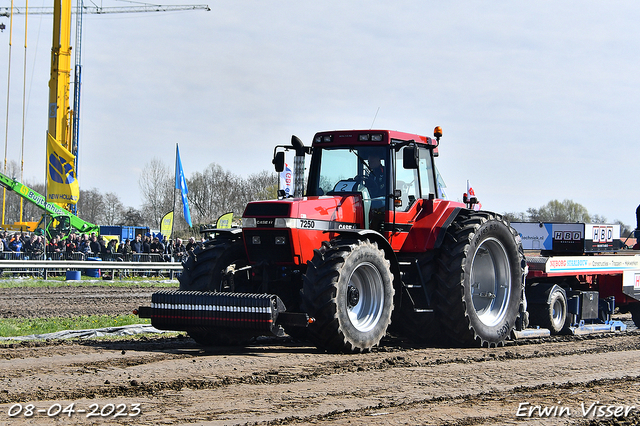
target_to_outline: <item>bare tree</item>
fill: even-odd
[[[77,209],[77,215],[84,220],[96,224],[102,224],[104,217],[105,203],[102,195],[96,187],[89,190],[80,190],[78,202],[76,205]]]
[[[172,209],[173,202],[174,177],[170,168],[157,158],[153,158],[150,162],[145,165],[140,176],[139,185],[142,196],[142,209],[144,220],[153,227],[159,227],[160,221],[163,215]]]
[[[511,212],[509,213],[503,213],[503,217],[511,222],[524,222],[528,221],[528,220],[527,214],[523,212]]]
[[[192,178],[187,181],[189,192],[188,197],[191,209],[193,223],[212,223],[222,214],[231,211],[237,214],[236,200],[242,192],[242,179],[238,176],[226,171],[219,165],[215,163],[211,163],[202,173],[198,172],[194,173]]]
[[[104,207],[103,216],[104,224],[109,225],[118,223],[122,221],[123,215],[125,209],[123,204],[115,193],[109,192],[103,196],[104,202]]]
[[[132,207],[127,207],[124,211],[122,217],[122,222],[116,225],[129,226],[144,226],[145,221],[142,212]]]
[[[216,163],[211,163],[203,173],[197,172],[188,180],[189,196],[192,218],[194,223],[211,224],[215,222],[219,216],[228,212],[232,212],[237,216],[242,214],[248,201],[271,199],[277,196],[278,179],[277,174],[265,171],[250,175],[247,180],[226,170]]]
[[[262,171],[251,175],[243,182],[243,190],[240,195],[239,193],[238,208],[243,211],[247,203],[251,201],[271,199],[275,199],[277,196],[278,184],[278,175],[275,173],[266,171]]]

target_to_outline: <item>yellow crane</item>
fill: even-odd
[[[54,7],[38,7],[32,8],[11,6],[0,8],[0,16],[10,17],[14,14],[53,14],[53,35],[51,65],[51,74],[49,84],[48,130],[48,141],[60,146],[73,155],[74,159],[72,172],[77,179],[77,160],[79,136],[79,110],[81,75],[80,53],[81,51],[82,13],[96,14],[177,11],[186,10],[203,10],[210,11],[209,5],[159,5],[143,4],[136,6],[116,7],[84,6],[82,0],[78,0],[76,11],[76,41],[75,52],[76,56],[74,90],[74,105],[72,110],[69,104],[71,61],[71,22],[72,9],[71,0],[54,0]],[[78,198],[70,197],[66,202],[55,202],[76,214],[75,204]],[[4,196],[3,198],[3,222],[4,220]],[[22,221],[22,202],[20,217]]]

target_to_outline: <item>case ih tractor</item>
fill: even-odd
[[[283,171],[285,151],[295,150],[293,197],[281,192],[278,200],[250,202],[244,211],[241,228],[207,230],[215,236],[196,249],[184,265],[179,291],[154,293],[151,308],[140,308],[140,316],[152,318],[152,324],[160,329],[185,331],[200,344],[213,345],[245,337],[269,334],[307,337],[319,348],[332,352],[364,352],[378,344],[390,326],[396,332],[421,342],[439,335],[450,340],[449,344],[494,346],[502,344],[516,327],[527,326],[523,292],[526,265],[519,236],[499,214],[473,210],[475,200],[465,200],[465,204],[442,199],[433,158],[437,157],[441,130],[437,127],[433,138],[387,130],[328,131],[316,134],[311,147],[306,147],[295,135],[290,146],[276,146],[273,161],[278,172]],[[311,155],[307,189],[303,196],[305,155]]]

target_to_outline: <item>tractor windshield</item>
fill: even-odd
[[[387,192],[388,184],[387,167],[389,163],[388,156],[388,146],[351,146],[353,147],[324,148],[318,151],[312,162],[307,195],[324,195],[337,192],[361,192],[371,198],[384,197]]]

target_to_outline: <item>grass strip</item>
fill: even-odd
[[[4,278],[0,279],[0,288],[38,287],[80,287],[91,286],[114,287],[179,287],[179,282],[176,280],[157,278],[133,278],[110,280],[104,280],[86,277],[78,281],[71,280],[67,281],[64,277],[54,277],[46,279],[28,278]]]
[[[37,318],[10,318],[0,319],[0,337],[7,337],[24,336],[34,334],[40,334],[51,333],[64,330],[77,330],[92,329],[123,326],[133,324],[150,324],[150,319],[142,319],[135,315],[97,315],[69,317]]]

